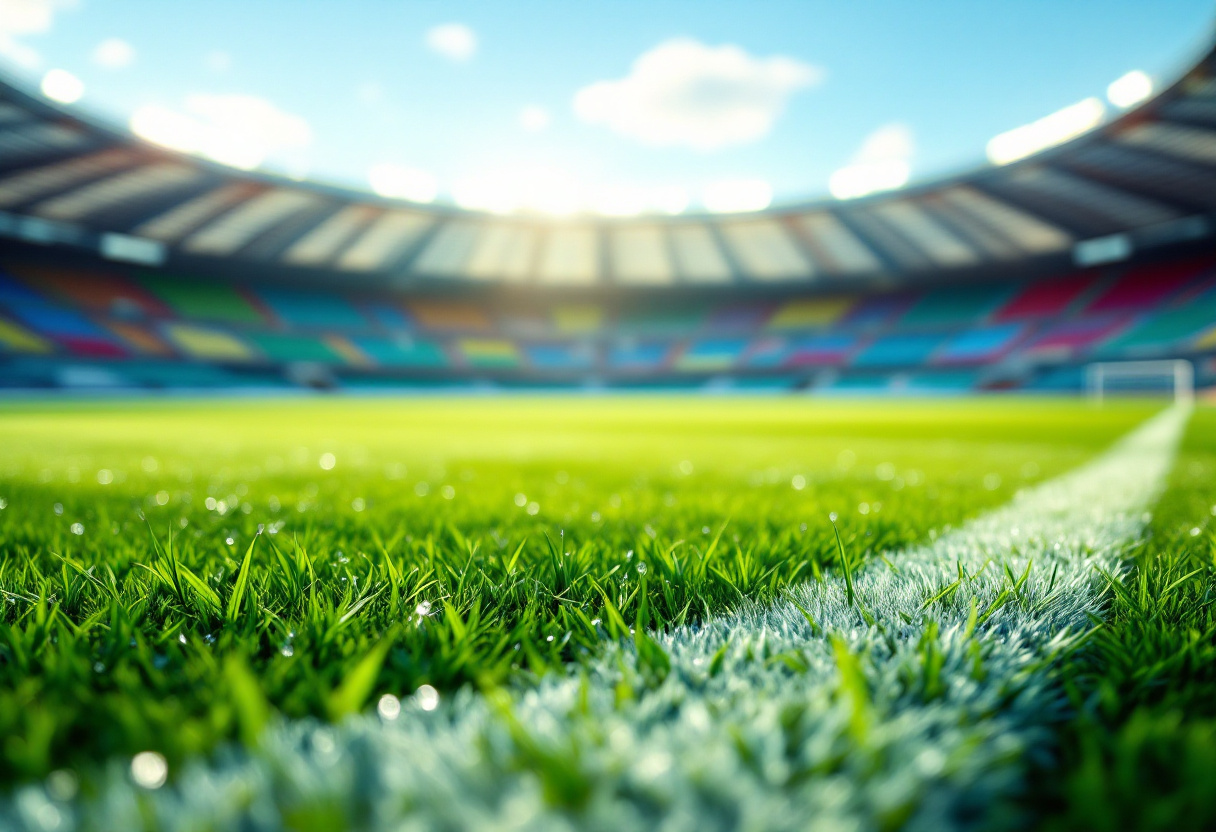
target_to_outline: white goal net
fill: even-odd
[[[1190,360],[1170,360],[1103,362],[1092,363],[1086,367],[1086,388],[1091,400],[1100,403],[1107,397],[1116,395],[1129,396],[1172,395],[1175,401],[1181,403],[1194,401],[1194,369]]]

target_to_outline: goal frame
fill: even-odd
[[[1101,404],[1107,396],[1106,386],[1108,381],[1121,378],[1167,378],[1171,380],[1174,402],[1180,405],[1194,402],[1194,367],[1191,361],[1184,359],[1161,359],[1157,360],[1144,360],[1095,362],[1087,365],[1085,375],[1086,389],[1089,399],[1096,404]]]

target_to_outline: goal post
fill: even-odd
[[[1176,403],[1191,403],[1194,398],[1194,367],[1190,361],[1184,359],[1124,361],[1090,363],[1086,368],[1086,387],[1090,400],[1100,404],[1111,394],[1136,395],[1147,395],[1171,392]]]

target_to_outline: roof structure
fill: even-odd
[[[1015,163],[857,200],[815,202],[747,214],[632,218],[503,216],[383,199],[372,194],[233,169],[167,150],[21,91],[14,84],[0,83],[0,236],[36,243],[90,249],[115,260],[209,271],[383,287],[498,284],[549,287],[829,287],[911,283],[931,277],[997,274],[1039,263],[1050,269],[1070,260],[1085,265],[1123,258],[1143,249],[1210,237],[1216,227],[1216,50],[1151,101],[1078,139]]]

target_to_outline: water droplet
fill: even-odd
[[[334,454],[327,451],[320,456],[318,464],[324,470],[332,470],[336,464],[336,458]]]
[[[639,574],[645,574],[647,571],[647,565],[644,563],[639,563],[636,568]]]
[[[286,642],[281,649],[281,654],[286,657],[290,657],[294,655],[294,648],[292,644]]]
[[[234,538],[230,537],[226,537],[225,540],[226,544],[230,546],[234,545]]]
[[[534,501],[527,504],[526,512],[530,515],[534,516],[538,514],[540,509],[540,504]]]
[[[514,501],[515,505],[519,507],[523,507],[527,504],[528,500],[525,494],[521,493],[517,493],[514,497]]]
[[[187,643],[187,639],[186,635],[183,633],[178,635],[178,639],[181,644],[185,644]]]
[[[97,472],[96,477],[98,484],[107,485],[113,482],[114,478],[113,472],[108,469],[102,469]]]
[[[432,606],[429,601],[422,601],[415,607],[415,613],[421,617],[426,617],[430,613]]]
[[[436,709],[439,703],[440,697],[439,693],[434,687],[424,684],[418,688],[415,695],[419,706],[425,711],[432,711]]]
[[[81,523],[77,522],[72,524],[70,528],[72,533],[76,535],[83,535],[84,531],[84,527]]]
[[[130,769],[132,778],[138,786],[148,789],[156,789],[162,787],[166,781],[168,772],[167,760],[160,754],[153,751],[146,751],[136,754],[132,760]]]
[[[391,694],[385,694],[378,699],[377,707],[377,711],[382,718],[389,721],[396,720],[400,714],[401,708],[400,702],[398,698]]]
[[[352,502],[351,506],[353,511],[360,512],[364,511],[366,504],[364,498],[355,498]]]
[[[799,474],[792,477],[791,481],[791,485],[794,490],[803,490],[806,486],[807,482],[805,476]]]
[[[444,485],[441,489],[441,494],[444,499],[451,500],[455,497],[455,490],[453,486],[449,485]]]
[[[53,510],[56,515],[63,515],[63,505],[60,503],[55,503],[53,506]]]
[[[835,523],[838,518],[838,514],[836,512],[832,512],[828,514],[830,522]]]
[[[157,504],[162,506],[168,503],[170,496],[168,492],[164,490],[156,492],[155,499]]]

